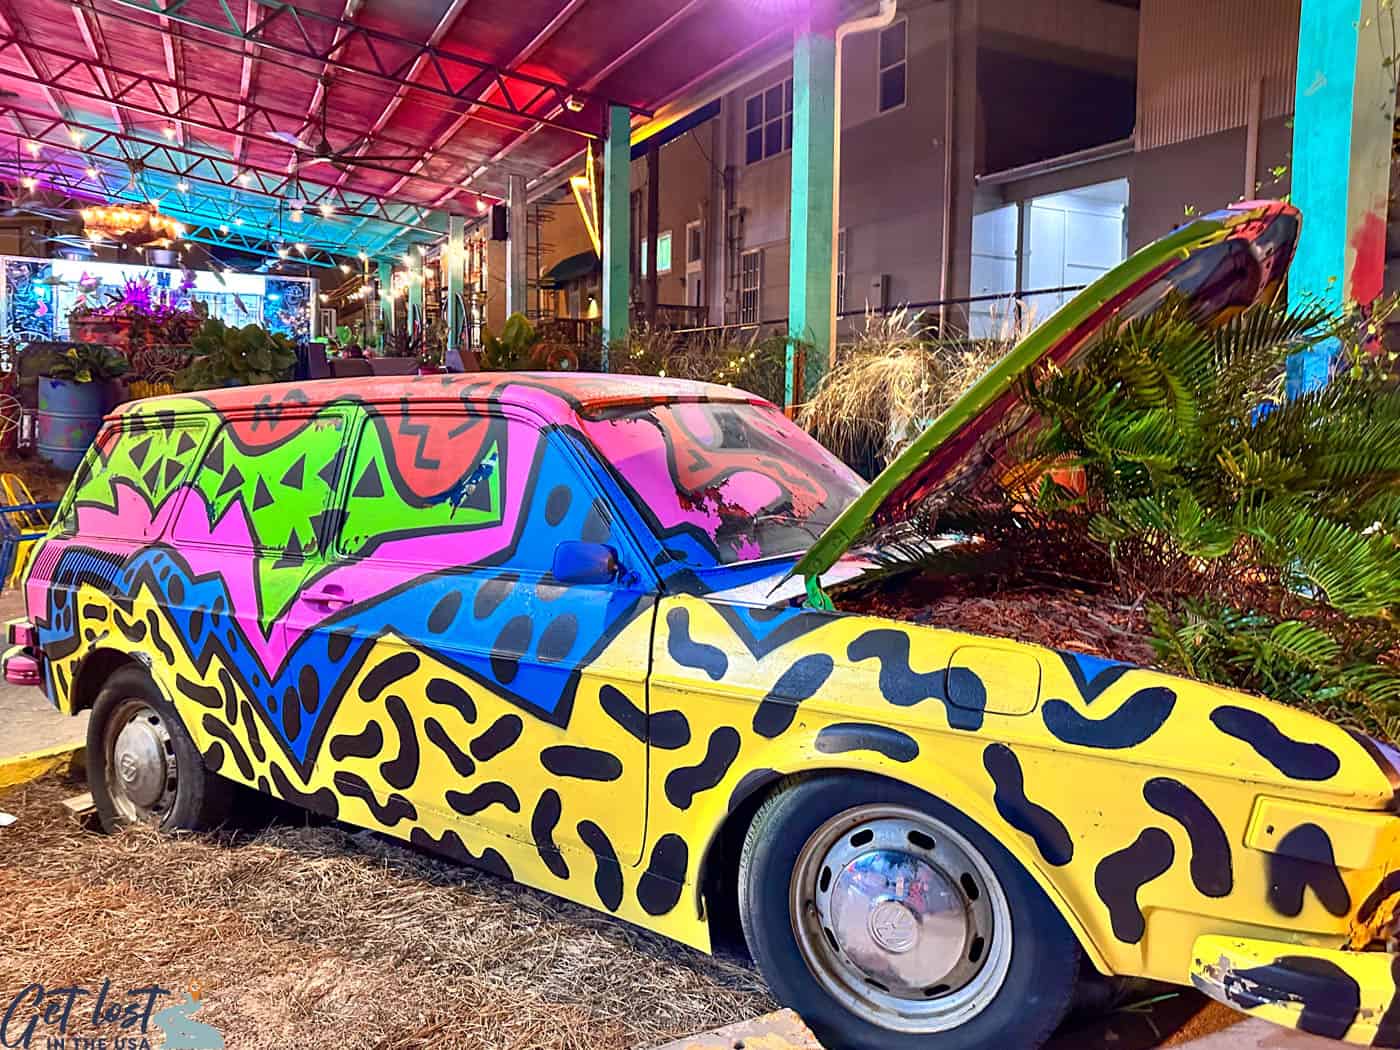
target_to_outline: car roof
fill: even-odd
[[[557,372],[473,372],[422,376],[375,376],[231,387],[185,394],[164,395],[120,406],[118,412],[138,403],[144,412],[164,401],[196,399],[220,413],[274,403],[294,402],[311,408],[343,399],[369,403],[396,402],[406,399],[416,402],[475,400],[532,409],[548,416],[558,414],[560,398],[577,410],[603,407],[612,404],[699,401],[768,403],[739,389],[712,383],[655,376]]]

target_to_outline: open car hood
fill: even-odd
[[[1221,321],[1258,302],[1275,298],[1292,259],[1302,220],[1297,209],[1278,201],[1240,202],[1189,223],[1139,251],[1088,286],[1037,327],[942,414],[823,532],[792,571],[814,582],[862,536],[903,520],[935,492],[945,500],[968,488],[1035,414],[1020,399],[1017,382],[1032,366],[1051,362],[1064,371],[1074,367],[1093,338],[1111,322],[1145,316],[1171,298],[1184,299],[1202,322]]]

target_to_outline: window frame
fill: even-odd
[[[738,317],[738,323],[742,325],[756,325],[761,323],[761,313],[763,282],[763,248],[756,248],[740,252],[740,271]],[[755,278],[753,285],[749,286],[746,281],[750,271],[746,267],[746,262],[749,258],[755,262],[752,271]],[[748,311],[746,297],[751,291],[753,295],[752,308],[752,319],[747,319]]]
[[[894,112],[907,106],[909,97],[909,82],[908,71],[909,43],[908,20],[907,15],[894,20],[890,25],[881,29],[877,35],[876,48],[875,97],[877,117]],[[901,78],[903,82],[902,98],[898,104],[887,107],[883,106],[883,82],[886,72],[901,68]],[[886,65],[883,60],[883,42],[885,35],[898,27],[903,28],[903,44],[902,55],[898,60]]]
[[[835,276],[835,308],[838,316],[845,312],[848,287],[847,277],[848,245],[848,228],[843,228],[838,230],[836,243],[834,272]]]
[[[687,272],[691,272],[698,269],[703,265],[704,257],[704,251],[703,220],[693,220],[686,223],[685,231],[685,260]],[[693,257],[691,253],[692,235],[695,235],[697,252]]]
[[[658,275],[671,273],[674,265],[674,254],[673,231],[668,229],[658,233],[657,246],[657,271]],[[663,242],[666,249],[666,256],[664,266],[662,260],[662,252]]]
[[[743,152],[746,166],[751,166],[791,151],[793,134],[794,78],[789,76],[746,97],[742,106],[744,120],[743,135]],[[778,112],[774,114],[768,112],[768,97],[774,90],[778,91]],[[778,148],[769,153],[768,144],[770,129],[776,125]],[[759,148],[757,157],[750,157],[750,136],[759,135]],[[757,122],[752,122],[751,108],[756,101],[758,105]]]

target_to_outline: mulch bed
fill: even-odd
[[[738,960],[707,956],[542,893],[337,825],[281,824],[243,835],[161,837],[143,828],[108,837],[79,827],[57,804],[84,786],[49,779],[0,795],[0,809],[20,819],[0,832],[0,993],[4,1002],[30,983],[96,985],[110,977],[114,991],[158,983],[182,991],[198,980],[204,996],[196,1018],[216,1026],[235,1050],[300,1046],[351,1046],[375,1050],[451,1047],[515,1050],[642,1048],[776,1009],[758,975]]]
[[[1142,605],[1125,605],[1117,595],[1062,586],[1052,588],[1024,584],[995,590],[996,580],[916,577],[888,581],[836,601],[842,610],[857,611],[930,626],[1043,645],[1055,649],[1066,649],[1143,666],[1153,666],[1156,657],[1148,640],[1150,629]]]

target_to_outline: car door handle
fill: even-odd
[[[347,595],[341,587],[335,584],[327,584],[315,589],[305,591],[302,596],[304,600],[310,603],[332,607],[338,607],[350,604],[352,599]]]

